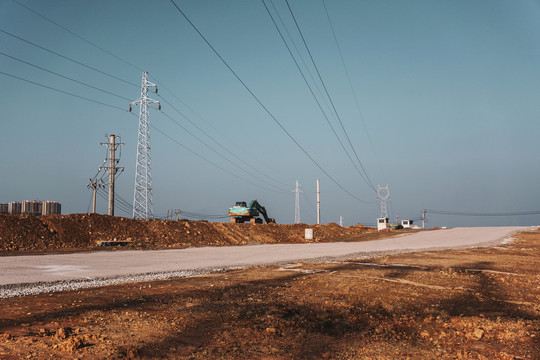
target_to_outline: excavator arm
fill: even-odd
[[[263,217],[265,219],[266,223],[275,223],[275,219],[273,218],[269,218],[266,210],[264,206],[260,205],[257,200],[250,201],[249,208],[253,208],[257,210]]]

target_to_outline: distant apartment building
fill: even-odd
[[[6,204],[0,204],[0,213],[17,214],[21,214],[32,215],[36,216],[41,215],[61,214],[61,204],[57,202],[53,201],[47,201],[28,200],[24,201],[18,201],[10,202]]]
[[[32,200],[34,201],[25,200],[27,201],[22,201],[21,212],[22,214],[33,215],[41,215],[42,211],[42,202],[40,201]]]
[[[8,213],[11,214],[21,214],[22,206],[22,202],[18,201],[13,201],[15,202],[9,202],[8,205]]]
[[[60,215],[61,213],[61,204],[57,202],[51,201],[46,201],[42,202],[42,215],[47,215],[56,214]]]

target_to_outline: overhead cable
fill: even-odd
[[[22,38],[18,36],[1,29],[0,28],[0,32],[1,32],[12,37],[31,45],[53,54],[60,57],[77,64],[97,72],[125,83],[129,84],[138,88],[141,86],[136,84],[120,78],[111,74],[105,72],[96,68],[83,63],[44,47]]]
[[[220,152],[216,150],[186,128],[179,123],[169,115],[162,110],[161,111],[165,116],[183,130],[205,146],[222,158],[247,174],[264,183],[279,190],[271,190],[271,191],[283,193],[289,193],[282,189],[251,173],[241,167],[225,156]],[[194,124],[190,120],[190,124],[191,123],[212,140],[214,139],[204,132]],[[213,141],[219,145],[220,145],[217,141]],[[235,155],[229,151],[234,157]],[[226,149],[222,146],[226,150]]]
[[[15,0],[14,0],[17,4],[38,16],[42,18],[63,30],[107,54],[123,62],[140,71],[144,70],[125,59],[109,51],[84,37],[63,26],[33,9]],[[243,160],[220,144],[215,139],[211,137],[187,117],[173,106],[169,101],[160,96],[164,101],[188,121],[207,136],[218,145],[228,152],[233,156],[243,163],[267,178],[271,179],[282,184],[283,185],[288,186],[288,185],[268,175],[263,173]],[[98,88],[51,71],[38,66],[10,56],[6,54],[2,54],[4,55],[51,73],[92,88],[121,98],[130,101],[132,100],[121,96]],[[174,97],[186,106],[188,106],[180,100],[170,91],[169,91]],[[165,90],[168,90],[164,87]]]
[[[160,88],[163,89],[170,94],[173,98],[184,106],[188,109],[197,117],[209,126],[221,136],[227,140],[233,145],[242,151],[244,151],[238,145],[238,143],[232,140],[224,134],[220,132],[216,129],[214,124],[211,123],[178,97],[170,90],[164,86],[160,84]],[[264,173],[240,158],[239,160],[262,175],[286,187],[290,186],[290,183],[286,183],[269,175]],[[182,112],[178,111],[173,105],[159,94],[157,95],[176,111],[183,117],[204,133],[204,131],[194,124],[194,122]],[[161,84],[154,76],[149,76],[155,79],[156,83]],[[252,157],[251,153],[244,153],[244,154]],[[259,162],[261,159],[254,159]],[[220,147],[224,147],[221,144]],[[235,154],[234,156],[238,158]],[[271,171],[278,172],[273,170]]]
[[[329,14],[326,4],[325,0],[321,0],[333,35],[340,57],[343,66],[348,80],[349,85],[353,95],[357,109],[369,142],[378,164],[381,174],[385,177],[384,171],[381,166],[379,159],[371,138],[365,119],[361,110],[357,94],[352,83],[348,69],[346,65],[342,51]]]
[[[306,70],[310,78],[318,92],[318,93],[323,100],[326,106],[330,109],[330,105],[327,100],[327,99],[323,94],[318,84],[303,57],[285,23],[279,12],[276,7],[273,0],[269,0],[271,5],[281,24],[290,41],[297,53],[299,58]],[[287,41],[284,41],[287,48],[288,46]],[[277,27],[279,33],[280,32],[279,27]],[[271,18],[274,17],[270,14]],[[263,0],[263,4],[266,5],[264,2]],[[293,55],[293,60],[295,60],[294,57]]]
[[[108,104],[103,102],[92,99],[78,95],[65,91],[58,89],[39,83],[26,79],[10,74],[0,71],[0,74],[2,74],[13,78],[33,84],[39,86],[58,92],[75,97],[81,99],[82,99],[102,105],[120,110],[125,112],[128,111],[117,106]]]
[[[337,110],[331,97],[324,81],[316,64],[298,23],[290,5],[288,0],[285,0],[290,13],[293,19],[299,33],[305,46],[310,58],[327,96],[335,113],[340,125],[355,156],[367,179],[367,184],[376,192],[375,188],[368,175],[354,148]]]
[[[128,61],[114,54],[100,46],[85,38],[79,35],[67,28],[50,19],[42,14],[31,8],[23,4],[16,0],[12,0],[17,4],[38,16],[42,18],[60,28],[83,41],[115,58],[138,70],[142,72],[144,70],[135,65]]]
[[[169,135],[159,129],[153,125],[149,125],[154,129],[167,138],[183,148],[194,155],[232,176],[252,185],[262,188],[266,190],[275,192],[276,191],[264,187],[259,184],[254,183],[222,167],[208,159],[196,152],[190,149]]]
[[[333,133],[340,144],[343,150],[353,165],[358,173],[367,184],[372,187],[369,180],[360,170],[352,158],[330,121],[320,102],[314,92],[292,52],[283,35],[274,18],[266,4],[264,0],[262,0],[263,4],[282,40],[295,64],[308,88],[310,92],[318,106],[326,121],[330,127]],[[308,68],[308,73],[311,74],[309,70]],[[303,58],[300,56],[301,60]]]
[[[540,214],[540,210],[538,211],[534,211],[512,212],[499,212],[495,213],[491,212],[461,212],[451,211],[433,210],[425,209],[425,212],[428,213],[444,215],[467,216],[483,216],[487,217],[494,216],[518,216],[535,215]]]
[[[158,94],[159,97],[174,110],[181,116],[213,142],[232,156],[247,166],[256,171],[263,176],[283,185],[287,186],[288,185],[264,173],[248,163],[219,142],[215,138],[211,136],[188,117],[184,113],[179,110],[162,96]],[[271,186],[278,187],[269,183],[264,180],[257,177],[251,174],[249,174],[264,182]],[[285,191],[284,189],[280,189],[281,191]]]
[[[312,162],[334,183],[351,197],[363,203],[371,203],[357,197],[346,189],[331,176],[297,141],[285,128],[255,94],[239,76],[212,45],[187,16],[177,5],[174,0],[170,0],[171,2],[177,10],[185,19],[222,62],[231,72],[243,86],[264,110],[281,129]]]
[[[0,55],[7,57],[20,62],[36,68],[47,72],[63,78],[85,86],[116,97],[126,100],[131,101],[131,99],[102,89],[94,86],[72,78],[58,73],[51,70],[47,69],[26,61],[13,56],[7,54],[0,51]]]

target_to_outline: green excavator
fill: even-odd
[[[260,205],[257,200],[253,200],[247,205],[245,201],[236,202],[235,206],[229,208],[229,212],[228,214],[231,218],[231,223],[240,223],[249,222],[253,224],[259,224],[263,223],[263,219],[258,216],[261,215],[266,223],[275,223],[275,218],[269,218],[266,210],[264,206]]]

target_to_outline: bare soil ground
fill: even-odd
[[[0,359],[75,359],[347,359],[540,359],[540,231],[520,233],[512,243],[496,247],[413,253],[350,261],[292,264],[288,266],[255,268],[190,278],[140,283],[0,300]]]
[[[139,220],[95,214],[51,215],[47,216],[5,215],[0,214],[0,255],[11,255],[37,253],[66,252],[97,250],[110,250],[117,247],[99,247],[101,241],[130,243],[122,249],[156,249],[179,248],[202,246],[223,246],[252,244],[305,243],[305,228],[313,228],[315,236],[314,242],[347,241],[369,240],[387,236],[389,234],[380,234],[375,229],[359,225],[347,227],[342,227],[334,223],[319,225],[295,224],[291,225],[275,224],[243,224],[215,223],[200,221],[181,221]]]

